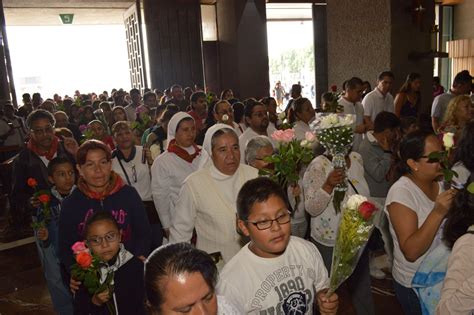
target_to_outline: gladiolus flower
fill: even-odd
[[[76,261],[81,268],[86,269],[90,267],[92,263],[92,257],[90,253],[86,251],[85,251],[78,253],[76,256]]]
[[[31,188],[35,188],[38,184],[36,180],[37,179],[32,178],[28,178],[27,182],[28,186],[33,187]]]

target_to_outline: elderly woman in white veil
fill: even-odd
[[[196,247],[209,253],[220,252],[226,263],[241,249],[240,235],[236,232],[236,200],[238,192],[245,182],[258,176],[257,169],[240,163],[240,158],[239,140],[234,130],[223,124],[217,124],[208,129],[205,136],[203,147],[208,153],[211,158],[203,168],[190,175],[185,181],[178,198],[170,232],[170,243],[190,242],[195,227],[197,236]]]
[[[155,159],[151,168],[152,180],[152,193],[154,202],[162,225],[165,232],[165,236],[169,239],[169,231],[174,213],[174,207],[177,200],[180,189],[185,179],[192,173],[196,171],[205,163],[208,158],[207,152],[202,150],[195,142],[196,134],[195,121],[189,114],[182,112],[177,112],[171,119],[168,125],[167,132],[168,145],[167,150]]]

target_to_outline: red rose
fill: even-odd
[[[86,251],[84,251],[77,254],[75,260],[76,258],[76,261],[81,268],[86,269],[90,267],[92,263],[92,257],[90,253]]]
[[[38,199],[41,203],[46,204],[50,202],[50,196],[46,194],[40,194],[42,195],[38,196]]]
[[[337,85],[332,85],[331,87],[331,91],[334,92],[338,91],[337,90]]]
[[[362,202],[358,209],[358,210],[361,215],[365,220],[369,220],[372,216],[374,212],[378,210],[373,204],[367,201],[363,201],[365,202]]]
[[[27,182],[28,186],[33,187],[31,188],[35,188],[38,184],[36,180],[37,179],[32,178],[28,178]]]

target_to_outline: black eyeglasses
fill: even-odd
[[[119,233],[115,232],[111,232],[103,236],[98,236],[87,239],[87,244],[90,246],[99,246],[103,243],[104,239],[107,243],[110,243],[118,241],[119,237]]]
[[[268,229],[272,226],[274,221],[275,221],[280,225],[286,224],[290,222],[291,218],[290,211],[285,211],[287,212],[283,214],[272,220],[264,220],[256,222],[252,222],[247,220],[247,222],[252,224],[256,226],[258,230],[264,230]]]

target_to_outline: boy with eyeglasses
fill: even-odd
[[[291,236],[291,215],[288,210],[288,201],[280,186],[268,178],[261,177],[249,181],[242,186],[237,198],[238,225],[244,235],[250,238],[250,242],[241,249],[226,265],[222,271],[217,288],[218,294],[225,296],[227,300],[240,307],[240,314],[313,314],[313,308],[318,307],[321,314],[336,314],[338,307],[338,298],[336,294],[326,297],[326,289],[328,285],[328,275],[320,254],[313,244],[300,238]]]

